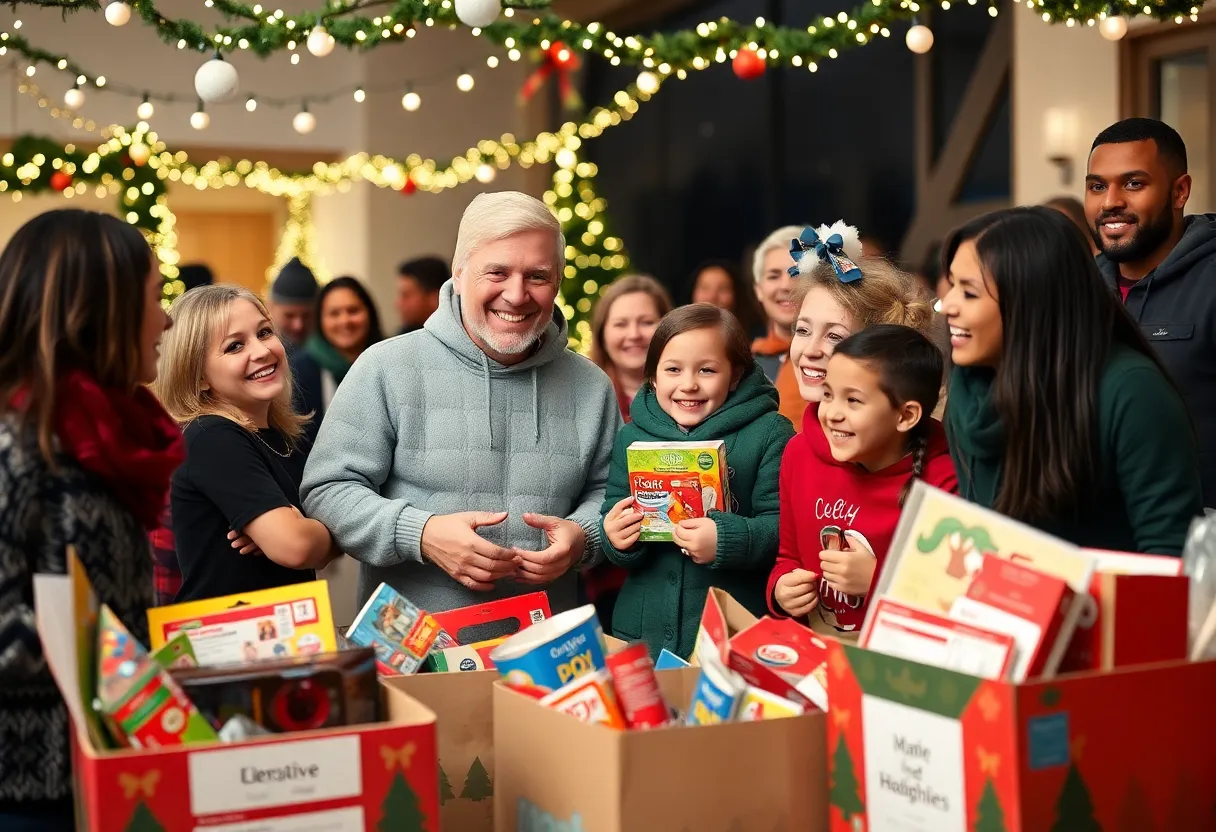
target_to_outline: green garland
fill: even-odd
[[[15,140],[10,151],[0,158],[0,191],[15,194],[35,194],[66,190],[82,184],[89,188],[118,186],[119,214],[141,230],[151,233],[159,231],[160,223],[156,201],[166,193],[166,183],[148,166],[135,165],[126,151],[109,151],[103,155],[95,150],[83,150],[43,136],[25,135]]]
[[[666,34],[620,36],[606,30],[601,23],[575,23],[545,10],[548,0],[515,0],[507,5],[511,12],[480,32],[492,42],[508,48],[541,47],[542,42],[558,42],[634,66],[657,67],[665,65],[673,71],[694,68],[752,44],[770,65],[813,62],[865,43],[897,21],[912,17],[921,7],[916,0],[868,0],[849,13],[821,19],[804,28],[742,23],[724,18],[689,30]],[[314,26],[323,25],[339,45],[365,51],[382,43],[401,41],[420,28],[439,25],[454,28],[462,25],[450,0],[356,0],[350,3],[333,0],[323,9],[286,15],[280,10],[247,5],[233,0],[212,0],[212,6],[231,19],[248,21],[241,25],[208,29],[193,21],[169,18],[158,10],[153,0],[133,0],[132,6],[146,23],[155,27],[163,40],[185,49],[230,52],[243,48],[263,57],[301,43]],[[1032,7],[1050,22],[1096,20],[1111,12],[1132,17],[1144,14],[1163,21],[1196,15],[1204,0],[1158,0],[1148,3],[1129,0],[1034,0]],[[72,11],[100,9],[99,0],[17,0],[13,3]],[[361,8],[388,6],[382,15],[371,18],[356,14]],[[995,13],[997,0],[984,0]]]

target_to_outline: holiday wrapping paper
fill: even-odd
[[[1090,673],[1019,685],[981,679],[834,642],[830,645],[828,739],[830,829],[834,832],[895,829],[904,832],[1068,832],[1075,830],[1195,830],[1216,828],[1216,746],[1210,741],[1216,721],[1211,705],[1216,692],[1216,662],[1150,665],[1109,673]]]

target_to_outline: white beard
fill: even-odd
[[[466,315],[464,322],[477,338],[496,352],[503,355],[519,355],[531,350],[540,339],[550,323],[550,318],[540,314],[532,331],[518,334],[501,333],[493,330],[486,319],[471,320]]]

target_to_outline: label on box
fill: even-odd
[[[959,721],[868,695],[862,695],[864,734],[865,784],[867,827],[874,830],[899,830],[903,832],[967,832],[962,727]]]
[[[989,679],[1004,679],[1014,659],[1015,643],[1011,635],[975,627],[935,614],[902,605],[887,599],[879,599],[873,615],[873,623],[860,645],[886,654]],[[956,606],[967,599],[959,599]]]
[[[226,824],[195,827],[195,832],[362,832],[366,829],[363,808],[357,806],[340,809]]]
[[[221,813],[261,809],[360,796],[363,790],[359,735],[266,744],[245,745],[230,749],[194,752],[189,755],[189,786],[192,813],[197,817]]]

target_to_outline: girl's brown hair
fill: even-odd
[[[699,303],[680,307],[665,315],[654,332],[648,351],[645,367],[646,380],[653,384],[662,354],[668,343],[677,335],[698,329],[715,328],[719,329],[724,339],[727,356],[733,372],[741,377],[752,371],[756,365],[748,336],[735,316],[730,312],[708,303]]]
[[[243,413],[202,388],[206,358],[214,342],[225,330],[233,302],[247,300],[269,321],[270,317],[261,299],[242,287],[220,284],[196,288],[182,295],[170,310],[173,325],[163,338],[155,391],[169,414],[182,425],[205,415],[222,415],[253,431],[256,427]],[[289,369],[285,374],[283,390],[270,406],[268,423],[294,444],[311,416],[296,415],[292,406],[292,377]]]
[[[628,294],[640,293],[647,294],[654,302],[658,315],[661,319],[671,311],[672,303],[669,294],[663,286],[652,277],[644,275],[628,275],[620,278],[612,283],[595,305],[591,321],[592,341],[589,358],[604,371],[612,370],[612,363],[606,352],[604,334],[608,316],[615,301]]]
[[[817,287],[827,290],[833,298],[852,318],[854,332],[878,324],[894,324],[909,327],[928,336],[932,332],[933,313],[930,296],[922,282],[882,257],[864,256],[856,261],[863,274],[862,279],[849,283],[841,282],[830,264],[821,261],[800,272],[794,291],[794,301],[800,307],[810,290]],[[803,257],[804,262],[814,254],[808,254]]]
[[[101,387],[134,390],[139,384],[141,341],[147,283],[154,261],[150,247],[137,229],[115,217],[76,208],[45,212],[24,224],[12,237],[0,255],[0,416],[11,411],[13,394],[25,389],[29,397],[20,414],[23,425],[34,427],[43,456],[52,462],[57,379],[70,369],[87,372]]]

